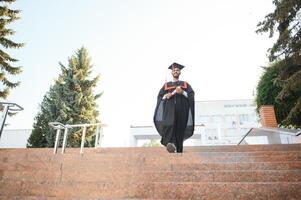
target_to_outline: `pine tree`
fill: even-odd
[[[301,25],[297,18],[296,14],[301,8],[301,0],[274,0],[275,10],[266,16],[264,21],[260,22],[258,25],[257,33],[269,32],[269,38],[274,36],[277,31],[279,34],[277,40],[269,51],[269,58],[271,62],[277,62],[276,66],[279,70],[279,74],[276,80],[277,84],[282,88],[276,99],[283,104],[287,104],[292,103],[293,106],[290,110],[287,116],[283,121],[284,126],[288,126],[301,127]]]
[[[102,95],[100,94],[94,95],[93,91],[99,79],[99,75],[92,79],[89,79],[92,67],[88,53],[86,49],[83,47],[77,51],[75,55],[68,60],[69,63],[67,67],[60,63],[61,73],[58,78],[45,96],[41,108],[41,112],[37,115],[32,134],[36,131],[46,139],[48,148],[54,146],[55,135],[55,131],[50,129],[48,126],[48,122],[59,122],[63,124],[72,124],[93,123],[98,122],[97,118],[99,114],[97,108],[96,99]],[[69,133],[68,146],[72,146],[76,147],[80,146],[82,129],[71,129]],[[91,146],[93,132],[95,131],[91,128],[87,130],[87,142],[85,145]],[[32,144],[28,144],[29,147]]]
[[[20,18],[19,16],[20,10],[13,10],[8,8],[8,4],[15,2],[15,0],[0,0],[0,43],[2,47],[0,50],[0,79],[1,83],[0,92],[0,99],[6,99],[9,94],[10,89],[14,88],[19,85],[19,82],[12,81],[7,77],[18,74],[22,71],[20,66],[13,66],[12,63],[17,62],[17,59],[10,56],[4,49],[19,48],[25,44],[21,43],[17,43],[9,39],[8,37],[14,35],[16,32],[6,26],[11,23]]]
[[[32,132],[27,142],[27,147],[46,147],[50,146],[48,145],[46,136],[47,136],[51,135],[51,139],[53,136],[53,132],[49,129],[49,125],[48,123],[54,120],[50,114],[51,108],[50,104],[51,105],[52,103],[49,98],[49,95],[52,90],[50,87],[50,91],[46,93],[40,106],[40,110],[35,118],[35,123],[34,123]]]

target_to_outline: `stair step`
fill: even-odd
[[[175,163],[179,164],[196,163],[213,163],[211,162],[218,163],[231,163],[235,162],[237,163],[260,162],[282,162],[297,161],[301,161],[301,156],[294,155],[290,155],[284,156],[286,155],[274,156],[259,156],[229,157],[222,157],[224,156],[216,157],[204,157],[184,155],[180,156],[176,156],[172,155],[164,157],[159,155],[157,156],[146,156],[136,157],[124,155],[125,156],[110,156],[96,157],[98,156],[93,157],[89,156],[90,157],[81,157],[67,156],[63,158],[63,161],[70,163],[73,165],[84,162],[102,162],[111,165],[129,163],[141,164],[145,165],[159,163],[173,164]]]
[[[81,172],[74,170],[62,175],[62,181],[96,181],[108,181],[112,180],[116,181],[145,182],[188,182],[301,182],[301,170],[297,170],[279,171],[275,170],[263,171],[231,171],[233,170],[225,171],[161,171],[144,171],[122,172],[109,173],[107,172],[97,173],[97,171],[81,171]]]
[[[99,172],[97,169],[93,170],[79,169],[71,169],[59,171],[52,171],[38,170],[34,172],[29,170],[19,171],[6,171],[3,173],[2,180],[5,181],[9,180],[14,181],[23,180],[21,181],[50,182],[103,182],[111,181],[122,182],[126,181],[133,182],[208,182],[301,182],[301,170],[267,170],[263,171],[259,170],[255,171],[243,170],[217,170],[219,171],[212,170],[206,171],[202,170],[188,171],[125,171],[121,172],[117,171],[114,172],[110,171],[103,171]]]
[[[250,199],[254,200],[259,199],[299,199],[301,195],[301,183],[158,183],[154,185],[154,199],[160,199],[164,198],[169,199],[204,199],[225,200],[242,199],[240,200]]]
[[[267,182],[263,183],[259,182],[241,182],[237,183],[233,182],[217,182],[211,183],[189,182],[151,182],[149,183],[141,182],[72,182],[67,184],[65,183],[52,183],[20,182],[5,182],[7,183],[0,188],[0,193],[4,196],[8,196],[12,194],[20,196],[37,196],[61,198],[101,198],[105,199],[110,198],[123,198],[166,199],[221,199],[225,200],[240,199],[298,199],[301,195],[301,182]]]
[[[176,171],[177,170],[292,170],[301,169],[301,161],[293,161],[289,162],[258,162],[238,163],[233,162],[231,163],[197,163],[177,164],[172,164],[170,168]]]
[[[67,169],[72,168],[76,165],[87,170],[92,170],[97,169],[100,173],[102,170],[111,171],[120,171],[137,170],[152,171],[156,170],[163,171],[180,171],[187,170],[185,171],[200,170],[294,170],[301,169],[301,161],[272,162],[244,162],[246,163],[234,162],[223,163],[217,162],[207,162],[203,163],[197,162],[186,163],[168,162],[157,164],[159,163],[148,163],[148,164],[141,162],[114,162],[118,164],[111,163],[91,161],[81,162],[83,161],[71,162],[72,163],[59,161],[55,162],[39,162],[37,161],[33,162],[26,161],[12,164],[8,163],[0,163],[0,179],[1,177],[1,172],[8,170],[18,171],[29,170],[33,171],[37,170],[52,171],[56,171],[62,168]]]
[[[190,147],[185,147],[184,154],[169,154],[164,147],[154,148],[104,148],[98,149],[86,148],[83,154],[79,154],[79,148],[66,149],[66,154],[59,154],[53,155],[53,149],[0,149],[0,200],[13,199],[44,200],[59,199],[63,200],[130,199],[250,199],[298,199],[301,195],[301,144],[292,145],[269,145]]]
[[[195,152],[244,152],[255,151],[253,152],[262,151],[301,151],[301,144],[271,144],[269,145],[240,145],[214,146],[210,146],[188,147],[184,147],[184,153]],[[141,147],[140,148],[136,147],[128,148],[130,147],[119,148],[121,147],[115,148],[85,148],[83,152],[91,154],[95,153],[104,153],[108,154],[125,153],[123,152],[138,154],[136,153],[151,154],[155,152],[166,152],[165,147]],[[42,148],[20,149],[2,148],[0,151],[0,159],[2,153],[5,154],[18,152],[18,154],[26,154],[29,152],[32,154],[36,153],[37,155],[44,154],[53,154],[53,148]],[[81,150],[78,148],[66,148],[65,154],[78,154]],[[62,149],[58,149],[59,155]]]
[[[107,157],[109,156],[99,157],[96,156],[82,157],[75,155],[70,155],[63,158],[48,157],[48,159],[44,158],[43,160],[35,159],[37,160],[23,160],[21,159],[13,160],[13,158],[7,158],[5,162],[0,162],[0,170],[5,170],[40,169],[40,168],[52,170],[61,167],[62,163],[66,166],[75,166],[82,165],[88,168],[100,168],[104,167],[112,169],[119,169],[121,170],[126,168],[141,169],[139,168],[151,169],[155,168],[160,169],[179,169],[183,168],[198,169],[206,169],[211,168],[216,169],[220,167],[228,167],[225,169],[266,169],[300,169],[301,157],[294,155],[266,156],[222,157],[204,157],[183,156],[179,157],[175,156],[165,157],[149,157],[145,156],[141,157],[133,157],[129,156],[119,157]]]
[[[57,200],[57,198],[55,197],[36,196],[12,196],[6,197],[8,196],[2,196],[0,193],[0,200],[13,200],[11,199],[18,200]],[[64,198],[60,197],[59,200],[145,200],[147,199],[135,198],[101,198],[90,198],[80,197],[82,198],[75,197],[67,198],[69,197]]]

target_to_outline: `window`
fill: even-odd
[[[248,105],[246,104],[227,104],[223,106],[226,108],[237,107],[248,107]]]
[[[240,114],[239,116],[239,120],[240,124],[242,124],[249,121],[249,117],[248,114]]]
[[[226,135],[232,137],[240,135],[238,133],[238,129],[236,128],[228,128],[230,129],[226,129]]]
[[[211,119],[212,117],[212,122],[218,123],[222,122],[222,116],[220,115],[212,115]]]
[[[199,124],[208,122],[209,120],[209,116],[204,115],[200,115],[198,120],[200,121],[198,122]]]
[[[240,136],[244,136],[250,129],[251,128],[241,128],[240,131]]]
[[[225,120],[226,118],[226,122],[230,122],[233,123],[231,122],[236,121],[236,119],[235,115],[226,115]]]
[[[217,130],[218,129],[206,129],[206,132],[207,140],[217,140],[218,139]]]

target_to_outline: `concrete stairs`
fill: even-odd
[[[116,148],[86,149],[83,155],[79,155],[79,149],[68,149],[64,155],[58,154],[53,156],[52,149],[0,149],[0,200],[15,199],[41,200],[45,199],[80,200],[113,199],[221,199],[225,200],[240,199],[286,199],[301,199],[301,144],[291,144],[289,145],[258,145],[195,147],[186,147],[183,154],[168,154],[164,148]]]

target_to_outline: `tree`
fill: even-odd
[[[14,88],[19,85],[19,82],[12,81],[8,77],[19,74],[21,71],[21,66],[15,66],[11,65],[19,60],[10,56],[5,50],[6,49],[19,48],[23,46],[23,43],[16,43],[7,37],[14,35],[16,32],[6,26],[11,23],[20,18],[19,16],[20,10],[9,9],[7,4],[15,2],[15,0],[0,0],[0,43],[2,47],[0,50],[0,79],[1,83],[0,92],[0,99],[6,99],[9,94],[10,89]]]
[[[150,141],[143,144],[142,146],[145,147],[159,147],[162,145],[157,141],[159,140],[151,139]]]
[[[269,32],[269,37],[273,37],[277,31],[279,33],[278,37],[272,48],[269,49],[269,58],[270,62],[277,62],[277,67],[279,70],[279,74],[275,80],[281,88],[281,90],[277,96],[276,99],[284,105],[289,103],[293,105],[286,117],[283,121],[283,125],[288,126],[301,127],[301,52],[301,26],[297,19],[296,14],[301,8],[301,0],[274,0],[275,10],[267,15],[263,21],[258,23],[257,33]]]
[[[256,96],[257,112],[259,112],[259,108],[263,105],[274,105],[276,118],[279,125],[283,125],[283,121],[287,116],[292,106],[291,104],[284,104],[281,102],[276,98],[279,94],[282,89],[276,81],[279,74],[279,70],[276,65],[277,64],[272,64],[271,66],[267,67],[263,67],[264,71],[260,79],[256,89]]]
[[[99,80],[99,75],[90,80],[92,66],[86,49],[83,47],[77,51],[75,56],[70,57],[68,66],[65,66],[61,63],[59,63],[61,68],[61,73],[58,78],[45,96],[41,105],[41,110],[36,117],[32,133],[39,132],[47,142],[47,147],[51,147],[54,145],[55,135],[55,131],[50,129],[48,125],[49,122],[59,122],[63,124],[70,124],[93,123],[98,122],[97,118],[99,114],[97,107],[96,101],[102,94],[93,95],[93,90],[96,86],[97,81]],[[80,146],[81,136],[82,131],[79,129],[73,129],[69,131],[68,146],[73,146],[77,147]],[[90,146],[92,141],[93,129],[87,129],[87,141],[86,145]],[[28,141],[28,147],[33,145]]]
[[[54,120],[51,116],[50,114],[52,110],[51,109],[51,103],[52,103],[49,98],[50,94],[53,90],[54,89],[50,88],[50,91],[46,93],[40,106],[40,110],[35,118],[35,121],[33,125],[33,129],[31,134],[27,142],[27,147],[46,147],[50,146],[51,148],[51,143],[49,146],[47,142],[46,136],[48,136],[48,141],[49,139],[49,135],[51,135],[51,139],[53,134],[49,127],[48,123]]]

